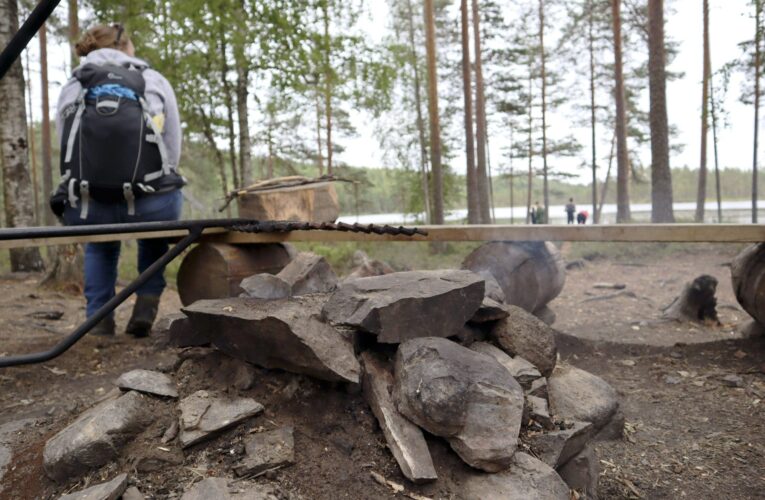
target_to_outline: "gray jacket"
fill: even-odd
[[[176,98],[173,90],[166,78],[156,71],[151,69],[145,61],[130,56],[119,50],[108,48],[94,50],[83,59],[82,63],[126,65],[131,64],[137,68],[143,70],[143,76],[146,83],[145,96],[152,116],[164,114],[164,126],[162,134],[168,155],[168,161],[173,168],[177,168],[180,159],[181,149],[181,127]],[[56,117],[56,125],[60,142],[64,123],[62,116],[67,107],[75,102],[81,90],[81,85],[75,78],[71,78],[62,88],[58,101]]]

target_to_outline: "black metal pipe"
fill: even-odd
[[[213,227],[230,227],[234,225],[247,223],[253,221],[241,219],[209,219],[207,220],[177,221],[168,221],[132,223],[42,227],[28,227],[12,228],[0,230],[0,241],[24,239],[34,239],[79,236],[104,235],[127,233],[152,232],[179,230],[191,230],[195,228],[203,229]]]
[[[2,79],[24,49],[50,16],[60,2],[60,0],[41,0],[21,27],[8,44],[0,54],[0,79]]]
[[[189,234],[180,241],[150,266],[125,288],[118,293],[76,329],[67,337],[49,350],[35,353],[2,357],[0,359],[0,368],[40,363],[50,360],[64,353],[85,335],[99,322],[105,318],[139,288],[171,261],[197,240],[202,233],[202,226],[191,228]]]

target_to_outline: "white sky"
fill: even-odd
[[[702,16],[700,0],[675,0],[672,4],[675,12],[667,16],[666,32],[679,42],[679,52],[670,69],[685,73],[684,77],[667,83],[669,121],[679,129],[678,141],[685,145],[683,151],[671,158],[672,167],[689,166],[696,169],[699,159],[700,112],[702,61]],[[748,15],[750,7],[747,0],[711,0],[710,23],[713,71],[741,54],[738,43],[751,37],[755,23]],[[719,143],[720,163],[722,167],[733,166],[750,170],[752,160],[753,110],[739,102],[740,79],[734,79],[729,90],[726,105],[729,116],[729,127],[719,131]],[[368,116],[357,112],[353,118],[358,130],[358,137],[343,140],[346,151],[340,155],[340,160],[352,165],[377,167],[383,165],[383,157]],[[54,110],[59,88],[67,76],[68,52],[65,47],[56,47],[51,43],[49,50],[51,106]],[[388,25],[387,2],[380,0],[369,1],[370,16],[362,20],[362,26],[372,40],[381,40]],[[35,119],[39,121],[39,75],[37,69],[38,44],[36,39],[30,43],[30,55],[33,67],[33,91]],[[502,157],[501,151],[506,145],[500,138],[508,135],[506,131],[492,130],[491,156],[494,160]],[[561,115],[551,118],[551,127],[570,126],[570,117]],[[572,130],[588,151],[590,133],[585,129]],[[578,160],[563,168],[581,175],[581,182],[587,182],[588,172],[577,169]],[[464,159],[459,157],[452,163],[458,172],[464,171]],[[650,162],[650,151],[639,152],[645,164]],[[711,129],[708,167],[713,167]],[[647,103],[647,89],[644,97]],[[602,168],[601,177],[606,174]]]

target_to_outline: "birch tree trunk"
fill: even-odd
[[[464,109],[464,118],[466,154],[466,180],[468,212],[468,224],[481,224],[480,199],[476,175],[475,148],[475,140],[473,128],[473,111],[469,32],[468,0],[461,0],[461,29],[462,63]]]
[[[652,166],[651,170],[652,188],[651,192],[652,204],[652,222],[659,223],[674,223],[672,183],[669,161],[669,131],[666,100],[666,81],[665,58],[663,0],[648,0],[649,48],[649,79],[650,109],[649,116],[651,135],[651,148]]]
[[[433,0],[424,0],[424,14],[426,41],[426,51],[428,78],[428,106],[430,129],[430,146],[433,183],[433,191],[432,224],[444,224],[443,180],[442,176],[441,153],[440,120],[439,111],[437,77],[437,70],[435,32],[435,18]]]
[[[0,164],[2,164],[5,219],[7,227],[25,227],[34,224],[33,196],[29,168],[27,130],[24,89],[24,76],[20,60],[16,60],[0,83]],[[18,29],[18,8],[16,0],[0,0],[0,46],[5,47]],[[20,271],[41,271],[44,266],[38,248],[25,248],[10,250],[11,271],[15,272]]]
[[[614,63],[615,85],[614,89],[616,109],[616,128],[615,126],[617,153],[617,223],[629,222],[631,218],[629,195],[629,179],[630,171],[626,136],[627,128],[622,54],[621,19],[620,12],[621,0],[611,0],[612,14],[612,23],[614,43]]]
[[[709,82],[711,71],[711,64],[709,40],[709,7],[708,0],[703,0],[703,68],[702,91],[701,135],[701,144],[700,161],[695,219],[696,222],[704,222],[707,178],[707,158],[708,118],[709,94]]]

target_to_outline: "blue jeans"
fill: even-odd
[[[67,205],[63,217],[66,225],[85,225],[179,220],[181,214],[183,199],[180,189],[169,192],[145,196],[135,200],[135,215],[129,216],[126,202],[104,203],[91,199],[87,219],[81,219],[79,202],[77,207]],[[115,289],[120,251],[120,242],[89,243],[85,245],[84,279],[87,317],[91,316],[115,295]],[[142,272],[157,260],[168,250],[169,245],[166,239],[138,240],[138,272]],[[147,295],[160,296],[166,285],[162,269],[136,291],[136,295]]]

